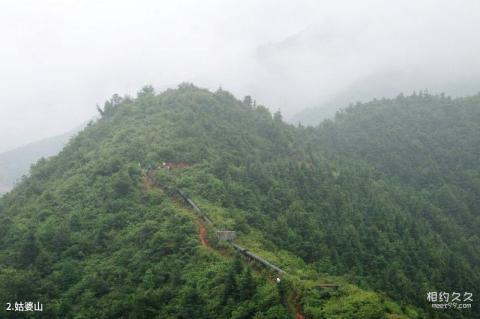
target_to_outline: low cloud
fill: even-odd
[[[421,88],[445,91],[450,94],[470,94],[478,91],[480,45],[476,40],[480,10],[478,1],[404,1],[393,6],[385,1],[294,1],[180,1],[170,2],[148,1],[31,1],[10,2],[0,5],[0,37],[2,44],[0,55],[0,152],[33,140],[61,133],[79,125],[95,115],[95,104],[101,103],[113,93],[134,94],[143,84],[152,84],[160,90],[187,81],[215,90],[220,86],[233,92],[239,97],[248,94],[275,110],[280,108],[287,117],[305,108],[322,104],[353,86],[385,74],[395,74],[391,91],[408,91]],[[391,94],[383,89],[372,88],[372,95]]]

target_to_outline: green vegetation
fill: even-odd
[[[469,98],[453,99],[440,95],[436,96],[423,92],[408,97],[401,95],[392,100],[377,100],[370,103],[357,105],[337,114],[335,121],[327,121],[317,128],[311,143],[322,147],[326,152],[334,157],[370,165],[378,172],[378,180],[370,190],[389,208],[381,212],[373,206],[369,217],[377,220],[377,227],[370,228],[362,222],[357,223],[355,236],[363,237],[361,231],[369,231],[368,237],[374,237],[377,244],[384,242],[382,249],[377,252],[377,267],[371,267],[368,254],[361,244],[369,245],[367,240],[361,240],[355,257],[365,260],[361,264],[370,266],[361,270],[378,290],[387,287],[398,298],[409,296],[412,302],[419,291],[429,289],[442,291],[446,286],[455,291],[478,291],[480,279],[480,171],[479,167],[480,149],[480,95]],[[393,200],[397,205],[391,206],[386,202]],[[386,182],[392,191],[388,193]],[[401,236],[401,240],[394,237]]]
[[[225,91],[210,92],[185,83],[176,89],[156,95],[151,87],[144,88],[135,99],[116,95],[100,109],[103,118],[91,124],[69,143],[58,156],[38,162],[32,169],[31,175],[0,200],[0,301],[39,300],[45,304],[44,318],[292,318],[297,308],[308,318],[473,318],[475,310],[432,312],[425,300],[426,292],[448,290],[477,292],[480,283],[479,216],[480,172],[475,161],[479,146],[480,97],[458,100],[423,95],[375,102],[350,109],[316,128],[295,127],[284,123],[279,113],[272,115],[265,107],[253,105],[248,98],[242,103]],[[230,246],[216,241],[210,229],[208,246],[202,246],[198,238],[197,218],[171,190],[181,187],[205,210],[219,228],[238,231],[240,244],[285,269],[287,274],[278,285],[270,272],[236,256]],[[1,310],[1,318],[15,318],[17,314]],[[322,288],[321,283],[337,283],[339,288]],[[172,169],[160,168],[162,163],[172,163]],[[457,121],[449,121],[452,114],[459,116]]]

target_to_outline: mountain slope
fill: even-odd
[[[426,291],[456,287],[471,291],[478,286],[478,252],[461,245],[466,235],[445,243],[441,238],[449,228],[440,230],[430,218],[418,218],[419,208],[427,214],[437,212],[439,208],[415,192],[409,184],[386,175],[374,165],[345,156],[321,138],[327,134],[310,128],[297,128],[284,124],[279,113],[272,115],[265,107],[243,104],[226,91],[211,92],[187,85],[156,95],[147,86],[134,100],[115,96],[101,110],[103,117],[83,130],[55,157],[41,161],[33,167],[31,174],[0,201],[0,300],[39,299],[47,304],[46,318],[152,318],[290,318],[298,307],[309,318],[419,318],[434,315],[424,301]],[[218,228],[237,231],[238,243],[278,265],[288,272],[279,285],[270,280],[269,272],[235,257],[232,248],[216,241],[212,230],[208,228],[208,246],[199,239],[198,219],[174,194],[176,188],[182,188],[208,213]],[[436,313],[439,318],[472,317],[472,311]],[[323,289],[321,283],[340,284],[339,290]],[[438,282],[457,285],[438,288]],[[16,315],[4,312],[2,318]]]
[[[428,257],[415,249],[411,249],[409,261],[415,266],[411,269],[414,285],[426,280],[424,276],[432,278],[439,276],[432,281],[439,292],[449,286],[461,291],[478,290],[480,255],[480,171],[478,161],[480,154],[480,96],[453,99],[440,95],[431,95],[424,92],[405,97],[401,95],[394,99],[384,99],[357,105],[337,114],[335,121],[326,121],[316,129],[312,144],[322,148],[329,156],[367,163],[380,172],[383,179],[399,186],[397,196],[405,192],[410,199],[402,204],[412,213],[416,221],[416,231],[404,234],[418,242],[422,240],[417,237],[425,238],[430,231],[419,231],[419,227],[427,226],[436,234],[422,245],[436,246],[435,256]],[[444,265],[444,271],[438,273],[434,270],[438,264]]]
[[[381,100],[352,107],[338,114],[334,122],[326,122],[318,128],[315,144],[320,145],[329,152],[351,159],[362,160],[370,164],[394,181],[410,186],[423,193],[430,201],[444,209],[451,217],[451,223],[460,225],[467,234],[472,235],[478,234],[480,230],[480,217],[477,213],[480,209],[480,171],[477,163],[480,153],[480,95],[468,98],[454,99],[426,94],[408,96],[401,96],[392,100]]]

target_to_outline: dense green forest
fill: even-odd
[[[455,100],[425,93],[356,105],[314,128],[284,124],[280,113],[271,114],[266,107],[254,105],[249,97],[240,102],[224,89],[212,92],[184,84],[157,95],[151,87],[144,87],[135,98],[114,95],[100,110],[102,118],[88,125],[56,157],[39,161],[15,189],[0,199],[0,299],[3,303],[27,300],[44,302],[44,312],[24,316],[47,318],[295,318],[475,318],[479,310],[476,301],[470,310],[432,310],[425,297],[428,291],[472,292],[475,301],[480,284],[480,215],[480,96]],[[287,270],[279,284],[272,273],[238,256],[229,245],[216,240],[212,230],[207,227],[209,245],[199,240],[200,220],[175,194],[176,187],[185,190],[203,208],[219,228],[237,231],[239,243]],[[18,314],[1,309],[1,318],[16,318]],[[321,288],[325,282],[338,284],[338,289]]]

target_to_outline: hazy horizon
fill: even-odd
[[[367,96],[427,88],[433,92],[444,91],[448,94],[473,94],[479,91],[480,79],[480,46],[475,42],[480,13],[478,1],[406,1],[393,6],[381,1],[340,1],[333,4],[323,1],[236,1],[227,3],[222,1],[159,3],[155,1],[21,1],[0,5],[0,35],[4,42],[0,54],[1,82],[0,131],[0,153],[31,142],[67,132],[96,115],[95,104],[101,104],[114,93],[134,95],[144,84],[151,84],[159,91],[186,81],[214,90],[220,87],[233,92],[238,98],[248,94],[273,110],[280,109],[286,118],[304,109],[322,105],[356,85],[382,74],[392,74],[394,79],[388,91],[372,86]]]

